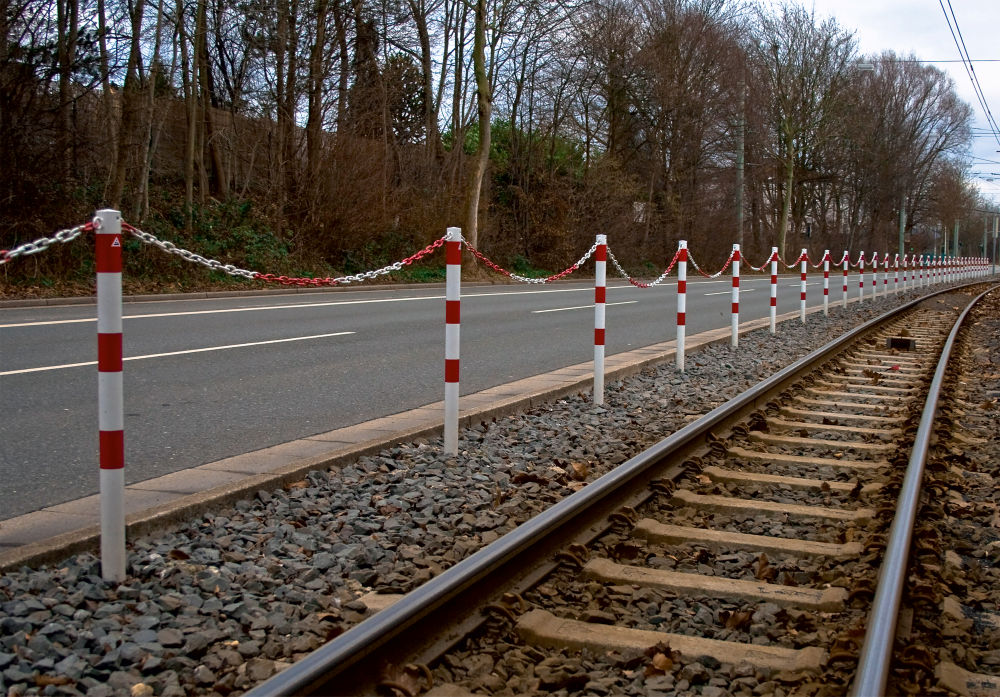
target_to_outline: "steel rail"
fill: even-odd
[[[914,524],[919,505],[919,496],[941,389],[955,340],[968,314],[982,298],[998,287],[994,287],[974,298],[957,319],[946,341],[930,386],[898,499],[881,568],[867,630],[860,654],[858,667],[848,697],[878,697],[885,694],[895,636],[898,612],[902,597]]]
[[[479,597],[525,574],[515,569],[521,557],[579,533],[581,523],[594,508],[614,508],[614,503],[623,497],[622,492],[670,456],[704,445],[705,434],[718,425],[755,408],[800,378],[801,374],[832,356],[884,322],[910,310],[936,295],[958,290],[953,287],[917,298],[861,325],[816,350],[681,429],[541,513],[403,597],[402,599],[322,646],[297,663],[246,693],[244,697],[280,697],[315,693],[325,685],[335,684],[340,695],[361,684],[374,685],[379,666],[371,664],[375,651],[387,649],[393,660],[407,660],[419,639],[440,632],[449,617],[454,617],[468,603],[461,598]]]

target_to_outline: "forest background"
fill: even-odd
[[[87,220],[100,208],[119,208],[128,223],[200,254],[265,273],[326,276],[367,270],[401,259],[437,239],[453,224],[492,259],[520,273],[560,270],[577,259],[601,232],[633,275],[656,274],[668,263],[680,239],[686,239],[704,265],[722,264],[735,241],[759,264],[775,245],[789,261],[805,246],[816,260],[825,248],[895,252],[901,228],[907,252],[930,253],[958,229],[961,255],[979,255],[985,218],[995,209],[969,182],[970,111],[945,73],[908,55],[859,56],[853,33],[793,2],[773,6],[745,0],[0,0],[0,249],[7,249]],[[75,242],[0,266],[0,296],[90,292],[95,271],[90,246]],[[225,284],[227,280],[129,238],[125,248],[127,290],[175,290]],[[443,278],[442,255],[405,271],[407,281]]]

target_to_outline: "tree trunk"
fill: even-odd
[[[308,186],[310,191],[315,191],[319,181],[322,149],[323,86],[326,74],[326,27],[328,7],[328,0],[316,0],[315,12],[316,32],[315,39],[310,55],[308,81],[308,112],[306,125]]]
[[[217,128],[215,124],[213,91],[211,77],[211,69],[207,46],[207,0],[198,0],[195,44],[198,57],[198,78],[201,100],[204,135],[203,147],[207,147],[211,158],[212,167],[211,188],[214,195],[222,199],[229,198],[229,180],[222,155],[221,144],[216,136]]]
[[[58,41],[60,135],[59,133],[62,185],[68,188],[72,174],[74,131],[72,113],[74,99],[71,95],[72,73],[72,66],[75,59],[79,22],[79,9],[78,0],[57,0]]]
[[[141,169],[137,178],[138,185],[133,206],[134,216],[137,222],[141,223],[148,210],[149,175],[151,168],[153,149],[152,145],[155,101],[156,97],[156,86],[162,66],[158,58],[160,52],[163,17],[163,0],[158,0],[153,57],[148,73],[146,89],[146,98],[143,115],[143,136],[141,140],[140,156],[139,160]]]
[[[785,155],[784,166],[784,186],[782,203],[781,216],[779,220],[777,246],[781,255],[787,258],[786,249],[786,242],[793,197],[795,155],[794,152],[794,145],[791,134],[786,131],[783,135]]]
[[[492,99],[485,57],[486,0],[475,0],[475,27],[473,57],[479,132],[479,141],[475,161],[469,177],[466,201],[466,219],[463,234],[472,246],[478,246],[478,224],[479,206],[482,184],[489,162],[491,134]]]
[[[142,22],[145,3],[138,0],[130,7],[132,36],[122,95],[122,112],[114,171],[109,199],[109,205],[113,208],[120,209],[125,186],[128,166],[128,156],[132,149],[137,128],[137,121],[140,115],[138,69],[141,58]]]
[[[182,86],[184,97],[186,124],[186,132],[184,166],[185,194],[185,230],[191,233],[193,221],[196,131],[197,130],[195,91],[192,68],[189,52],[188,41],[184,13],[184,0],[177,0],[177,8],[178,38],[180,45],[181,61]]]

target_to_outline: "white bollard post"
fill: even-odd
[[[445,358],[444,452],[448,455],[458,455],[458,447],[460,352],[460,317],[462,241],[461,228],[448,227],[445,245],[446,252],[446,317]]]
[[[596,238],[595,261],[595,313],[594,346],[594,373],[593,404],[598,405],[604,404],[604,386],[606,299],[606,277],[607,239],[605,234],[598,234]]]
[[[883,296],[888,296],[888,282],[889,260],[889,253],[885,252],[883,259]]]
[[[859,303],[864,302],[864,254],[863,249],[860,253],[859,264]]]
[[[686,240],[680,240],[679,245],[677,295],[677,328],[676,351],[676,364],[679,371],[683,372],[685,368],[685,343],[686,321],[686,282],[688,253]]]
[[[736,348],[738,345],[739,321],[740,275],[740,244],[733,244],[733,250],[732,273],[732,297],[731,320],[731,347]]]
[[[879,256],[877,252],[873,253],[872,266],[872,276],[871,285],[872,297],[873,299],[877,298],[878,280],[878,262]]]
[[[848,284],[849,262],[849,251],[845,250],[842,262],[843,264],[843,277],[842,300],[842,305],[845,310],[848,304]]]
[[[807,283],[807,273],[808,257],[807,250],[803,249],[800,256],[801,262],[800,302],[800,318],[803,324],[806,320],[806,305]]]
[[[116,210],[104,209],[97,211],[94,222],[96,235],[98,377],[101,555],[102,578],[106,581],[123,582],[126,576],[124,495],[124,442],[122,296],[122,256],[121,213]]]
[[[899,282],[899,255],[897,252],[894,256],[894,265],[893,263],[894,277],[893,290],[894,294],[898,295],[900,291]]]
[[[823,260],[823,272],[824,276],[823,285],[823,308],[824,316],[829,316],[829,279],[830,257],[829,250],[825,250]]]
[[[773,336],[776,332],[777,287],[778,277],[778,251],[777,247],[772,247],[771,258],[770,298],[770,331]]]

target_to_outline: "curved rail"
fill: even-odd
[[[951,288],[918,298],[856,328],[802,358],[631,459],[434,578],[389,607],[342,634],[291,667],[246,693],[247,697],[271,697],[314,693],[333,682],[341,690],[375,681],[383,662],[411,662],[416,630],[425,636],[450,622],[455,623],[470,607],[479,607],[479,599],[527,577],[522,559],[527,555],[534,570],[581,532],[583,522],[594,509],[615,510],[628,500],[637,481],[669,457],[678,457],[703,445],[707,434],[714,428],[759,407],[763,402],[795,381],[801,373],[817,365],[889,319],[918,306],[932,296],[956,290]],[[439,641],[448,643],[461,637],[452,635]]]
[[[970,311],[984,296],[994,291],[994,287],[974,298],[960,315],[946,341],[931,383],[901,488],[889,536],[866,634],[860,654],[857,672],[849,694],[850,697],[877,697],[884,694],[890,667],[898,615],[905,579],[913,529],[918,507],[922,480],[941,388],[956,337]]]

